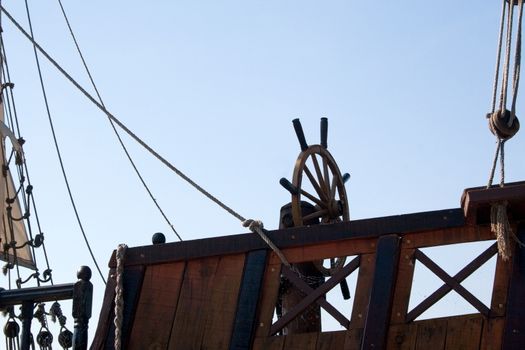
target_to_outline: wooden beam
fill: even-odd
[[[406,317],[406,322],[410,322],[414,320],[454,288],[450,285],[446,283],[438,289],[409,312]],[[460,283],[468,277],[497,253],[497,244],[495,243],[482,253],[455,275],[452,279]],[[417,249],[416,253],[416,259],[420,256],[417,252],[421,252]],[[483,309],[487,315],[488,309]]]
[[[506,201],[508,205],[509,216],[515,220],[519,220],[525,218],[525,182],[506,183],[504,187],[496,185],[489,188],[481,187],[471,188],[464,190],[461,201],[461,205],[464,211],[464,214],[469,224],[480,224],[490,222],[490,208],[492,203]]]
[[[267,231],[269,238],[281,249],[359,238],[374,238],[391,234],[401,234],[448,228],[459,227],[465,225],[462,209],[443,210],[352,221],[325,225],[317,225],[281,230]],[[127,248],[125,266],[162,263],[206,257],[242,253],[262,249],[268,249],[267,245],[256,235],[252,233],[210,238],[157,245]],[[116,267],[114,252],[108,266]]]
[[[525,349],[525,322],[523,322],[523,313],[525,309],[525,248],[516,245],[513,262],[513,269],[509,286],[506,312],[506,317],[502,349]],[[523,243],[525,240],[525,224],[521,223],[518,228],[517,238]]]
[[[387,336],[396,278],[399,261],[400,244],[401,238],[397,235],[382,236],[378,241],[374,276],[367,315],[366,318],[362,344],[360,349],[384,349],[386,346],[386,340]]]
[[[250,252],[247,256],[244,269],[239,296],[232,335],[229,348],[233,350],[250,348],[255,334],[255,327],[257,306],[262,290],[263,279],[268,255],[268,251],[264,249]]]
[[[459,281],[453,278],[434,262],[420,250],[415,250],[415,257],[424,265],[437,276],[441,279],[468,302],[478,310],[479,312],[488,317],[490,312],[489,308],[471,293],[460,284]],[[491,246],[491,247],[495,254],[496,245]]]
[[[346,277],[358,268],[360,263],[360,257],[358,256],[350,262],[319,287],[309,294],[291,310],[281,318],[276,321],[271,327],[270,332],[270,336],[275,334],[306,309],[311,304],[323,296],[334,287],[339,284],[342,279]]]

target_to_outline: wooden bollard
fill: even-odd
[[[74,321],[73,350],[86,350],[88,345],[88,330],[89,320],[92,314],[92,306],[93,286],[90,280],[92,274],[90,268],[86,266],[81,266],[77,273],[78,281],[74,284],[73,301],[73,307],[72,314]]]

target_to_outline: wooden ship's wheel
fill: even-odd
[[[293,226],[298,227],[304,226],[314,223],[327,224],[350,220],[348,201],[344,184],[351,176],[347,173],[342,175],[334,159],[327,148],[327,141],[328,123],[327,118],[321,118],[321,144],[308,145],[299,119],[292,120],[301,148],[301,152],[298,157],[294,169],[292,183],[285,178],[280,179],[281,185],[291,193],[292,199],[291,203]],[[317,261],[313,264],[325,276],[330,276],[343,266],[345,262],[345,257],[331,258],[329,266],[325,266],[324,261]],[[305,204],[313,210],[304,211]]]

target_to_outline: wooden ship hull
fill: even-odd
[[[499,252],[490,225],[490,204],[507,200],[511,227],[519,240],[525,243],[525,183],[514,183],[501,187],[467,189],[463,194],[461,208],[270,231],[268,235],[292,264],[343,256],[352,257],[340,271],[329,278],[316,289],[311,288],[286,267],[263,241],[253,233],[131,248],[127,250],[124,262],[124,314],[122,326],[122,346],[126,349],[454,349],[525,349],[525,325],[523,321],[525,286],[525,250],[514,242],[511,259],[507,261],[498,256],[493,280],[486,280],[487,288],[493,287],[490,305],[485,305],[460,283]],[[422,252],[422,248],[491,240],[495,242],[452,277]],[[318,303],[345,327],[343,331],[282,334],[282,330],[311,304]],[[115,335],[114,312],[116,261],[114,254],[109,264],[111,270],[98,325],[91,349],[112,349]],[[417,317],[450,291],[455,291],[479,312],[472,314],[416,321]],[[441,280],[443,285],[413,309],[408,309],[416,261],[424,265]],[[336,310],[323,296],[352,272],[358,274],[352,310]],[[277,320],[273,318],[282,277],[304,292],[304,298]]]

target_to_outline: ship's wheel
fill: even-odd
[[[321,118],[321,143],[316,145],[308,145],[299,119],[292,120],[301,147],[301,151],[296,162],[291,183],[283,177],[280,181],[281,185],[292,194],[292,215],[294,227],[299,227],[317,223],[324,224],[346,221],[350,220],[348,201],[344,184],[351,176],[346,173],[342,175],[333,157],[327,149],[327,133],[328,125],[327,118]],[[325,262],[321,260],[313,263],[324,276],[330,276],[343,266],[345,262],[345,257],[331,258],[329,266],[325,266]],[[304,202],[309,203],[314,209],[303,213]]]

